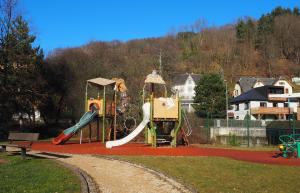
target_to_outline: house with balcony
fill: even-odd
[[[194,89],[201,77],[201,75],[199,74],[188,73],[184,74],[181,74],[174,76],[172,83],[172,89],[174,92],[178,92],[179,96],[181,99],[181,103],[183,108],[187,110],[189,112],[193,112],[194,110],[192,106],[195,94],[195,93]]]
[[[235,85],[232,95],[234,96],[232,97],[236,97],[254,88],[256,88],[264,86],[280,86],[284,88],[283,90],[285,94],[289,94],[293,93],[293,85],[286,79],[282,77],[278,78],[269,78],[249,77],[241,77],[237,82]]]
[[[229,118],[240,120],[244,120],[247,114],[249,114],[252,120],[288,120],[291,115],[295,113],[299,112],[299,103],[300,93],[290,93],[292,94],[285,93],[285,87],[281,86],[261,86],[259,87],[253,88],[244,93],[241,94],[230,101],[231,109],[227,111]]]

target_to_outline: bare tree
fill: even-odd
[[[11,29],[11,25],[13,20],[16,16],[16,12],[17,0],[0,0],[0,36],[1,40],[0,41],[3,41],[3,38],[9,33]]]

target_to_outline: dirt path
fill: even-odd
[[[55,159],[74,166],[79,168],[89,174],[93,179],[98,186],[101,192],[106,193],[149,193],[153,193],[166,192],[170,193],[191,192],[179,183],[174,180],[167,177],[161,174],[145,168],[122,161],[108,159],[89,155],[59,154],[52,154],[44,153],[36,151],[32,151],[27,154],[32,154],[36,156],[40,156]]]

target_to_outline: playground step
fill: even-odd
[[[169,143],[171,142],[165,139],[161,138],[160,139],[156,139],[156,142],[160,144],[165,143]]]

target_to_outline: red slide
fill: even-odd
[[[97,114],[97,112],[95,111],[88,111],[82,116],[78,123],[71,127],[65,130],[57,137],[52,140],[52,143],[56,145],[61,144],[62,144],[71,138],[76,132],[85,127],[88,123],[92,121]]]
[[[72,134],[66,135],[62,132],[61,134],[52,140],[52,143],[56,145],[61,144],[65,142],[73,136]]]

